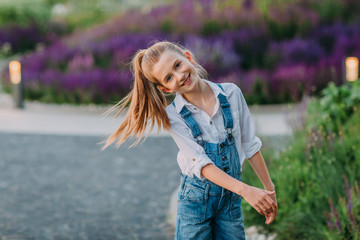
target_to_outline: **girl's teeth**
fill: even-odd
[[[183,85],[187,84],[188,80],[189,82],[189,76],[184,83],[183,84]]]

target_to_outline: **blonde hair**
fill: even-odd
[[[153,128],[156,120],[158,127],[158,131],[162,128],[169,131],[171,127],[169,119],[165,110],[167,103],[164,93],[158,88],[159,84],[161,86],[160,82],[154,77],[151,74],[153,67],[159,60],[162,53],[169,50],[179,54],[184,55],[186,51],[190,53],[194,62],[194,66],[200,78],[204,78],[208,77],[206,70],[198,63],[191,52],[179,44],[165,41],[155,43],[147,49],[138,50],[131,61],[131,68],[134,79],[134,84],[133,88],[129,94],[115,105],[111,109],[104,113],[106,116],[117,108],[121,108],[115,117],[115,120],[129,103],[130,104],[129,109],[123,121],[120,126],[105,142],[105,145],[101,148],[103,150],[116,141],[116,146],[118,147],[130,137],[137,136],[137,139],[130,147],[137,145],[143,137],[144,142]],[[149,130],[145,137],[144,136],[149,120],[151,121],[150,129]]]

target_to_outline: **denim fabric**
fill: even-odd
[[[184,118],[186,122],[186,123],[191,130],[194,137],[195,138],[196,138],[202,134],[202,133],[198,125],[192,116],[190,111],[185,107],[181,110],[181,112],[180,113],[183,119]]]
[[[230,109],[230,105],[225,96],[221,94],[218,95],[218,96],[220,103],[222,109],[223,117],[225,128],[232,128],[233,126],[233,122],[231,113]],[[220,84],[219,86],[221,86]]]
[[[175,239],[179,240],[188,239],[194,239],[199,240],[206,239],[224,239],[228,240],[235,239],[245,239],[244,223],[242,214],[241,203],[241,196],[219,186],[207,179],[201,180],[195,176],[192,178],[185,175],[181,174],[180,180],[181,184],[178,193],[178,202],[175,233]],[[219,94],[219,99],[221,104],[225,128],[229,129],[227,138],[222,143],[210,143],[202,140],[202,145],[207,155],[213,162],[218,167],[233,177],[241,181],[241,167],[238,153],[234,139],[231,134],[231,130],[233,122],[228,102],[225,96]],[[193,133],[198,133],[199,128],[196,122],[193,118],[189,118],[190,111],[184,107],[181,112],[182,115],[187,124],[191,129]],[[199,136],[193,136],[198,140]]]

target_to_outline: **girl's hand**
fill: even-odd
[[[267,216],[272,215],[267,219],[266,223],[270,223],[270,219],[272,222],[276,215],[277,209],[277,205],[274,201],[270,196],[275,195],[275,191],[269,191],[261,189],[247,185],[242,195],[243,198],[254,208],[262,215],[266,215]]]
[[[277,208],[276,209],[276,210],[272,212],[274,213],[267,214],[265,215],[266,219],[266,222],[264,223],[268,224],[272,223],[276,217],[277,213]],[[277,204],[276,194],[270,194],[269,197],[273,200],[277,207]]]

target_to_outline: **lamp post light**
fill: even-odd
[[[18,108],[24,108],[23,97],[23,92],[24,90],[23,83],[21,75],[21,65],[19,61],[11,61],[9,64],[10,80],[13,85],[13,95],[15,103],[15,107]]]
[[[346,80],[350,82],[358,80],[359,76],[359,61],[357,57],[347,57],[345,61],[346,76]]]

